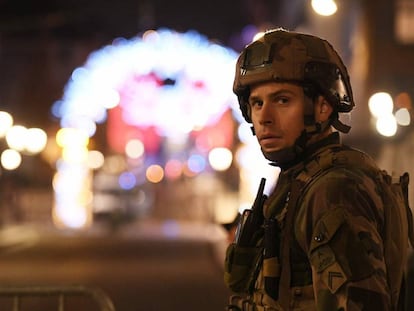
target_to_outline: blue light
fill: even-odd
[[[125,190],[129,190],[133,189],[136,185],[136,179],[135,175],[130,172],[124,172],[119,176],[118,181],[120,187]]]
[[[191,171],[195,173],[199,173],[205,170],[206,166],[206,161],[203,156],[196,154],[192,154],[188,160],[188,167]]]
[[[52,115],[57,118],[62,118],[61,108],[62,106],[62,102],[63,101],[59,100],[55,102],[54,102],[51,108]]]

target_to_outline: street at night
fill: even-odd
[[[346,184],[325,191],[293,191],[292,185],[278,183],[280,175],[302,163],[300,178],[289,174],[289,182],[306,181],[306,186],[320,184],[311,178],[326,177],[322,169],[333,170],[333,165],[351,164],[347,157],[334,153],[326,161],[316,150],[332,137],[336,147],[342,143],[370,156],[379,168],[393,176],[380,175],[385,179],[414,174],[413,158],[414,0],[343,1],[273,0],[212,1],[164,0],[46,0],[40,1],[0,0],[0,311],[225,311],[231,293],[223,281],[225,251],[243,211],[252,207],[261,179],[267,180],[263,192],[269,199],[257,225],[261,232],[268,220],[277,220],[283,224],[276,228],[260,260],[245,263],[244,248],[241,261],[234,260],[233,251],[226,262],[226,281],[252,288],[251,276],[267,277],[259,269],[263,258],[272,264],[268,278],[286,285],[291,249],[284,238],[302,231],[310,236],[302,239],[296,238],[302,267],[307,269],[301,285],[318,284],[310,267],[325,267],[319,274],[327,277],[342,275],[342,267],[335,260],[349,257],[332,253],[326,261],[320,255],[321,265],[315,265],[311,252],[320,248],[304,247],[302,241],[317,241],[321,235],[311,235],[323,214],[319,198],[329,197],[341,209],[350,198],[371,206],[381,199],[366,197],[374,187],[362,192],[362,186],[370,183],[346,179]],[[386,232],[356,233],[371,259],[380,244],[373,237],[388,237]],[[389,222],[381,205],[375,212],[361,208],[364,215],[379,215],[371,227],[406,228],[399,223]],[[302,222],[293,219],[306,213],[313,222],[285,234],[285,215],[293,226]],[[407,281],[408,294],[414,287],[414,253],[409,250]],[[295,206],[291,210],[292,197],[298,197],[319,212],[312,214]],[[403,191],[405,204],[414,202],[414,189],[412,181]],[[103,296],[74,295],[82,289],[100,292]],[[270,33],[292,33],[278,40],[268,41]],[[280,101],[269,110],[260,108],[271,98]],[[267,290],[264,284],[258,300],[266,305]],[[279,243],[287,256],[268,251]],[[408,295],[406,310],[414,310],[414,296]],[[284,84],[284,89],[270,92],[262,83],[273,87]],[[310,174],[314,162],[320,164],[319,174]],[[110,307],[102,309],[100,298],[107,299]],[[350,222],[351,226],[366,229],[366,224]],[[394,292],[391,286],[376,293]],[[341,217],[337,231],[345,230]],[[336,232],[330,239],[343,241]],[[315,199],[304,199],[308,193],[315,194]],[[297,44],[301,47],[294,53],[289,50]],[[355,269],[364,273],[369,270],[362,266]],[[342,283],[330,291],[349,293],[338,289]],[[365,174],[358,157],[358,170]],[[361,196],[352,194],[354,189],[361,190]],[[361,254],[352,248],[346,254]],[[354,279],[364,283],[366,275]],[[322,247],[331,251],[325,239]],[[236,281],[227,276],[234,272]],[[308,291],[316,298],[320,293]],[[315,152],[315,158],[304,159]],[[342,244],[332,250],[342,250]]]
[[[59,232],[46,229],[38,230],[33,227],[24,228],[9,228],[1,233],[1,253],[0,282],[3,286],[56,286],[79,285],[101,289],[110,297],[116,310],[128,311],[151,310],[157,311],[170,310],[223,310],[229,293],[223,284],[221,258],[225,241],[225,235],[221,228],[211,225],[188,223],[143,221],[126,227],[116,232],[112,232],[105,229],[95,229],[85,233]],[[42,304],[51,304],[52,299],[39,299],[27,298],[34,310],[46,310]],[[3,311],[8,299],[2,299],[0,307]],[[23,297],[22,311],[26,303]],[[56,310],[56,304],[51,309]]]

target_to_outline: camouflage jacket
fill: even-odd
[[[339,143],[339,135],[331,135],[325,142],[324,146],[316,149],[301,163],[281,173],[276,188],[264,205],[264,215],[267,221],[276,220],[279,240],[270,242],[278,244],[276,254],[266,255],[266,223],[265,227],[265,254],[251,297],[254,306],[253,310],[375,310],[398,310],[392,303],[387,278],[386,260],[384,256],[384,231],[385,221],[383,201],[376,180],[357,167],[364,163],[352,163],[348,161],[323,172],[309,184],[299,182],[306,174],[306,165],[312,165],[312,161],[323,162],[326,154],[330,147]],[[395,251],[391,261],[400,265],[392,272],[398,274],[397,279],[401,281],[405,257]],[[406,249],[408,245],[407,238],[403,238],[403,245],[396,245],[396,249]],[[365,154],[355,151],[357,155],[366,158]],[[271,234],[275,236],[274,229]]]

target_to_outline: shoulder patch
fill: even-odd
[[[335,234],[345,221],[345,212],[342,208],[337,208],[327,212],[317,223],[313,231],[312,236],[312,240],[310,246],[309,252],[311,253],[317,248],[328,243],[332,238],[334,234]]]
[[[331,265],[326,269],[322,272],[321,278],[324,283],[328,287],[332,294],[335,294],[338,289],[345,283],[349,280],[348,279],[345,274],[340,265],[336,262],[332,265]]]

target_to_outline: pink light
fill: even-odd
[[[171,180],[175,180],[179,178],[182,175],[183,171],[183,164],[178,160],[172,159],[168,161],[167,162],[165,166],[165,174],[167,178]]]

